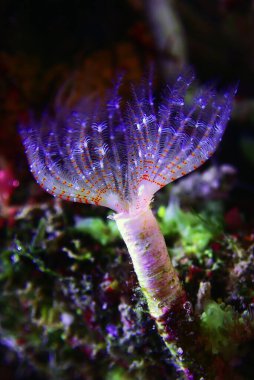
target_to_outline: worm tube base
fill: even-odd
[[[171,305],[176,300],[183,297],[184,293],[177,274],[171,263],[166,246],[165,241],[162,235],[157,222],[150,208],[148,208],[132,216],[128,214],[119,214],[114,217],[120,232],[126,244],[133,263],[134,268],[138,278],[142,291],[146,297],[151,315],[156,319],[161,317],[167,309],[170,309]]]
[[[199,352],[203,355],[203,351],[197,341],[199,335],[197,332],[197,324],[190,309],[190,303],[186,301],[186,296],[181,284],[178,276],[171,262],[166,246],[165,241],[150,207],[147,208],[136,214],[119,214],[115,215],[115,220],[122,236],[127,246],[142,291],[146,298],[150,313],[156,322],[158,331],[164,340],[172,355],[178,369],[182,371],[183,378],[190,380],[195,379],[209,379],[203,376],[203,366],[201,366],[199,359]],[[197,355],[197,361],[194,359]]]

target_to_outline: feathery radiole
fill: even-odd
[[[177,304],[183,305],[186,299],[185,294],[176,272],[172,265],[164,240],[150,206],[154,194],[165,185],[193,171],[205,162],[214,152],[221,139],[230,114],[234,90],[223,93],[216,93],[211,87],[204,87],[193,95],[189,94],[188,89],[194,79],[193,73],[188,72],[179,76],[173,86],[168,86],[160,102],[154,99],[151,81],[138,90],[132,89],[132,100],[123,106],[119,91],[119,81],[115,88],[111,98],[100,112],[89,113],[86,108],[72,113],[67,119],[57,115],[53,120],[46,116],[39,122],[32,122],[28,127],[22,126],[21,133],[31,170],[37,181],[50,194],[65,200],[109,207],[115,212],[113,217],[127,246],[142,290],[146,298],[150,312],[159,325],[164,316]],[[161,333],[167,341],[165,333]]]

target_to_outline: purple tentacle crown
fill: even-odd
[[[106,206],[118,213],[134,214],[150,203],[155,192],[167,184],[189,173],[199,167],[213,154],[221,139],[231,112],[234,89],[221,93],[216,93],[213,89],[205,87],[193,94],[188,90],[195,77],[192,73],[182,73],[173,86],[167,86],[161,101],[155,101],[151,81],[138,90],[132,90],[132,99],[123,107],[119,91],[120,81],[116,86],[110,100],[104,104],[99,114],[89,112],[85,109],[72,113],[65,119],[57,116],[53,119],[45,116],[38,122],[33,122],[27,127],[21,127],[21,134],[31,169],[38,183],[47,191],[57,197],[71,201]]]

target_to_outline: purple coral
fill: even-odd
[[[234,90],[219,95],[212,88],[204,88],[191,97],[188,90],[194,78],[193,73],[186,73],[179,76],[173,86],[168,86],[160,103],[154,100],[151,81],[137,91],[132,91],[132,99],[125,108],[119,95],[119,82],[112,97],[101,110],[100,114],[88,112],[86,108],[72,114],[67,118],[58,115],[53,121],[46,116],[38,123],[34,123],[28,128],[22,128],[21,133],[31,169],[38,183],[51,194],[66,200],[105,206],[115,211],[114,219],[127,246],[142,290],[146,298],[150,312],[157,323],[158,329],[186,378],[191,379],[191,372],[179,352],[186,346],[181,339],[192,335],[181,331],[180,317],[183,313],[186,296],[176,272],[172,265],[162,234],[150,208],[150,204],[155,192],[167,184],[194,170],[202,164],[212,155],[221,139],[231,111]],[[174,318],[176,310],[179,315]]]

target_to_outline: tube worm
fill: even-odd
[[[187,71],[178,77],[174,85],[167,87],[160,102],[154,99],[151,80],[137,90],[132,89],[132,99],[125,107],[119,94],[120,80],[116,85],[111,97],[98,113],[89,113],[86,107],[64,118],[58,115],[53,120],[46,115],[39,123],[34,122],[21,128],[21,134],[32,173],[40,185],[52,195],[65,200],[109,207],[115,212],[113,217],[126,244],[142,290],[146,298],[151,315],[156,321],[160,332],[179,366],[184,371],[186,378],[192,378],[187,367],[179,356],[182,349],[179,345],[180,327],[175,321],[180,320],[180,315],[186,300],[185,293],[176,271],[173,267],[162,235],[150,207],[154,194],[164,186],[198,168],[213,154],[221,139],[230,115],[234,89],[221,93],[216,93],[214,89],[205,87],[191,95],[188,90],[194,79],[192,71]]]

